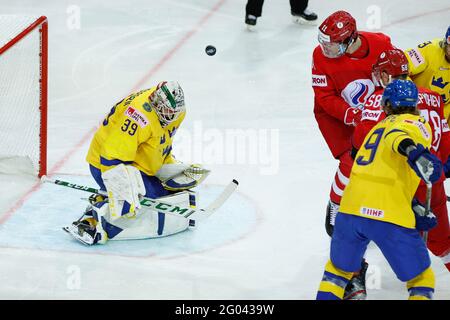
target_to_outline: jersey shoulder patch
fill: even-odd
[[[425,122],[424,122],[417,120],[408,119],[404,119],[403,122],[408,124],[416,126],[419,130],[423,137],[427,140],[431,138],[431,134],[429,130],[426,127]]]
[[[410,58],[411,61],[414,66],[417,67],[425,63],[425,59],[422,54],[418,48],[408,49],[407,53]]]
[[[136,122],[139,126],[143,128],[147,126],[149,124],[149,120],[147,118],[142,112],[135,108],[131,106],[129,106],[125,111],[125,115],[129,118]]]

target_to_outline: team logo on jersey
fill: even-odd
[[[362,110],[367,100],[372,94],[375,90],[375,87],[372,81],[368,79],[359,79],[351,82],[342,90],[341,95],[344,100],[352,107],[356,107]]]
[[[444,89],[450,82],[444,82],[443,77],[435,78],[437,77],[433,76],[431,84],[441,89]]]
[[[137,122],[140,127],[145,127],[147,126],[149,122],[145,115],[143,114],[138,110],[132,107],[128,107],[125,112],[125,115],[130,118],[136,122]]]
[[[312,78],[312,86],[325,87],[327,86],[327,80],[325,75],[314,75],[313,73]]]
[[[369,217],[383,218],[384,216],[384,211],[380,209],[370,208],[366,207],[362,207],[360,208],[360,212],[362,215],[371,216]]]
[[[143,105],[144,110],[148,112],[151,112],[152,110],[152,108],[149,102],[145,102]]]
[[[415,49],[412,49],[408,51],[407,52],[414,66],[416,66],[416,67],[420,65],[424,62],[424,59],[420,52],[421,51],[419,51]]]

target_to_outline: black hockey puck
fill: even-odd
[[[205,51],[207,55],[212,56],[216,54],[216,48],[214,46],[210,45],[208,45],[207,47],[206,45]]]

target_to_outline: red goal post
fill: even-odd
[[[40,176],[45,175],[47,170],[47,112],[48,90],[48,24],[46,16],[36,17],[13,15],[0,15],[0,163],[0,170],[4,173],[31,173]],[[24,170],[27,165],[31,170]]]

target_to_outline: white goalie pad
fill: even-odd
[[[189,219],[167,214],[162,218],[157,211],[146,207],[139,209],[139,214],[132,218],[122,217],[119,219],[111,221],[112,224],[124,230],[117,235],[117,236],[109,240],[132,240],[163,237],[185,231],[189,226]],[[195,202],[196,193],[184,191],[171,195],[159,198],[160,199],[168,203],[185,206],[188,206]],[[109,216],[107,216],[106,218],[108,222]]]
[[[110,211],[112,219],[118,219],[122,214],[122,209],[126,202],[130,203],[130,208],[129,212],[134,213],[140,206],[140,202],[139,195],[145,195],[145,188],[140,171],[132,166],[121,164],[101,174],[104,181],[108,194]]]
[[[187,190],[195,187],[201,183],[209,174],[210,170],[203,168],[199,165],[194,164],[189,166],[182,171],[177,172],[175,175],[171,176],[167,179],[161,180],[163,187],[168,190],[174,191],[178,191]]]

